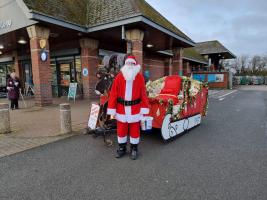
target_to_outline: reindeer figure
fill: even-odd
[[[103,62],[101,68],[100,66],[96,75],[99,80],[96,84],[95,89],[96,94],[100,96],[100,112],[98,120],[98,129],[91,132],[92,133],[97,137],[97,136],[102,135],[104,136],[104,140],[106,144],[108,143],[105,138],[106,132],[110,132],[116,131],[116,121],[115,119],[111,119],[107,114],[107,108],[108,104],[109,94],[114,78],[117,74],[122,66],[121,65],[123,62],[125,56],[123,55],[113,55],[109,57],[107,56],[104,57]],[[108,142],[111,143],[113,142]]]
[[[114,74],[110,73],[97,72],[97,76],[99,79],[99,80],[96,85],[95,90],[96,94],[100,95],[100,106],[99,125],[100,127],[105,129],[116,128],[112,125],[113,123],[111,122],[115,120],[109,119],[109,118],[106,113],[107,113],[107,107],[109,96],[109,92],[112,85],[113,80],[115,76]]]

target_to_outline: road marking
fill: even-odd
[[[226,98],[220,98],[219,100],[221,101],[225,99]]]
[[[233,93],[237,92],[237,90],[233,90],[235,91],[232,91],[226,94],[222,95],[218,97],[220,99],[229,95]]]

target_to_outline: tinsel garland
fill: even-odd
[[[196,94],[197,94],[203,91],[203,88],[208,88],[208,83],[206,82],[204,83],[195,81],[188,77],[183,76],[182,79],[182,94],[179,94],[178,97],[179,100],[183,100],[182,104],[181,104],[177,113],[173,113],[173,109],[174,103],[172,99],[169,99],[168,102],[165,101],[161,99],[156,99],[152,100],[156,103],[157,102],[162,106],[165,104],[167,106],[166,110],[166,114],[171,114],[172,116],[172,120],[176,121],[182,118],[182,115],[187,105],[193,105],[196,99]],[[162,88],[163,88],[165,79],[167,77],[163,77],[153,82],[150,81],[146,84],[147,90],[149,93],[149,97],[151,98],[155,98],[159,93]],[[206,104],[202,114],[202,116],[206,116],[207,115],[208,103],[208,94],[206,97]],[[191,89],[191,83],[194,81],[194,84],[199,84],[199,90],[195,91]]]
[[[205,106],[203,110],[202,116],[207,116],[209,103],[208,97],[208,93],[206,96],[206,102]],[[208,87],[207,86],[207,88],[208,88]]]

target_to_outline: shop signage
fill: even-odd
[[[206,75],[204,74],[193,74],[193,79],[203,82],[205,81],[205,79]]]
[[[193,79],[204,82],[206,79],[206,75],[207,77],[207,81],[210,83],[220,82],[224,82],[224,74],[193,74]]]
[[[39,42],[40,48],[43,49],[46,47],[46,40],[45,39],[41,39]]]
[[[12,20],[10,19],[5,21],[0,21],[0,30],[4,29],[9,28],[12,26]]]
[[[90,116],[88,122],[88,127],[92,130],[96,129],[97,122],[100,109],[100,106],[96,104],[92,104],[91,109]]]
[[[83,76],[86,76],[84,77],[88,76],[89,73],[87,68],[83,68],[83,72],[82,70]]]
[[[72,98],[73,100],[74,98],[74,102],[75,101],[77,90],[77,83],[71,83],[69,84],[68,99]]]
[[[46,51],[42,50],[40,54],[41,61],[45,62],[46,60],[47,62],[48,54]]]
[[[208,74],[208,81],[209,83],[216,82],[223,82],[224,80],[224,74]]]

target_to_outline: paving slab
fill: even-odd
[[[26,107],[24,106],[24,102],[20,101],[20,110],[10,110],[11,130],[11,134],[0,135],[0,157],[7,156],[46,144],[60,140],[82,132],[86,128],[90,110],[91,102],[97,102],[97,100],[82,100],[70,101],[71,106],[71,110],[72,124],[73,133],[69,134],[62,135],[60,131],[60,121],[59,104],[65,102],[69,101],[65,98],[54,99],[53,105],[46,107],[38,107],[34,106],[34,99],[28,99],[25,101]],[[1,104],[3,102],[8,103],[8,99],[0,99]]]

